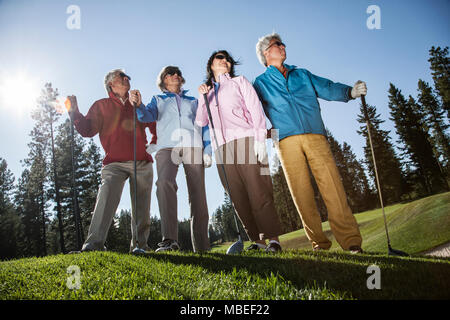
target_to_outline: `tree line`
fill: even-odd
[[[0,259],[30,256],[42,256],[78,250],[87,233],[101,180],[102,155],[99,148],[92,139],[86,140],[77,134],[73,134],[70,119],[61,119],[61,108],[58,104],[58,92],[49,82],[44,88],[31,115],[35,123],[29,134],[30,139],[28,156],[21,162],[24,168],[17,182],[4,159],[0,157]],[[449,190],[449,145],[448,124],[450,112],[450,81],[448,48],[432,47],[429,51],[429,61],[433,84],[418,79],[417,95],[405,97],[401,90],[391,83],[388,90],[390,119],[394,124],[398,140],[393,142],[390,131],[381,128],[384,122],[374,105],[369,105],[368,109],[374,152],[376,157],[383,198],[387,205],[403,201],[408,201]],[[365,139],[364,158],[359,160],[347,142],[339,143],[328,130],[327,137],[345,188],[350,206],[355,214],[379,207],[375,179],[375,175],[363,110],[361,105],[357,120],[361,125],[357,132]],[[284,233],[302,228],[302,223],[291,197],[279,159],[275,156],[271,174],[273,183],[275,204]],[[234,241],[237,235],[234,222],[232,204],[226,193],[224,203],[215,210],[211,217],[209,233],[211,243]],[[109,250],[128,252],[131,238],[130,210],[122,210],[115,217],[109,232],[106,245]],[[184,250],[192,250],[189,220],[179,221],[179,243]],[[149,245],[154,248],[161,239],[161,223],[159,218],[152,216]],[[327,221],[327,211],[312,175],[311,180],[315,191],[317,207],[323,221]],[[242,235],[244,227],[239,223]]]

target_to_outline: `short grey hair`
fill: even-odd
[[[108,94],[111,92],[111,88],[109,84],[110,83],[112,82],[117,74],[121,72],[125,73],[124,69],[114,69],[107,73],[105,77],[104,78],[104,85],[106,90]]]
[[[266,59],[264,55],[264,51],[266,51],[268,47],[270,42],[274,39],[278,40],[282,42],[281,38],[278,33],[272,32],[274,33],[268,34],[260,38],[259,39],[256,45],[256,53],[259,60],[261,64],[267,67],[267,63]]]
[[[164,79],[170,71],[175,70],[180,72],[182,80],[182,86],[185,82],[185,81],[184,77],[183,77],[180,69],[176,66],[167,66],[163,68],[162,69],[157,78],[156,84],[160,89],[163,92],[167,90],[164,83]]]

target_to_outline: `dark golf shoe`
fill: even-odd
[[[277,242],[273,241],[270,241],[265,250],[266,252],[277,253],[282,251],[281,245]]]
[[[267,247],[261,244],[255,243],[254,243],[252,244],[246,248],[246,251],[254,251],[263,250]]]
[[[159,248],[154,252],[171,251],[175,251],[180,250],[180,247],[177,241],[169,239],[167,239],[159,243],[158,244]]]

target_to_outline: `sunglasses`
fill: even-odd
[[[182,76],[180,71],[176,70],[171,70],[167,72],[167,75],[174,76],[172,75],[176,74],[181,77]]]
[[[215,56],[215,60],[216,59],[220,60],[225,59],[229,62],[232,63],[231,58],[226,56],[222,54],[219,54]]]
[[[118,75],[122,78],[126,78],[125,77],[129,79],[127,80],[131,80],[131,78],[129,76],[122,72],[121,71]]]
[[[283,42],[279,41],[276,41],[273,43],[269,46],[268,46],[266,50],[267,50],[273,46],[275,45],[279,47],[282,46],[286,47],[286,46]]]

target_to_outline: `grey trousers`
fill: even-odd
[[[122,192],[126,180],[129,179],[132,208],[131,230],[132,236],[130,247],[130,251],[136,247],[136,228],[139,248],[146,250],[151,249],[147,246],[147,242],[150,230],[150,207],[151,191],[153,179],[153,170],[151,162],[143,161],[137,161],[137,212],[135,212],[134,195],[134,174],[133,161],[110,163],[102,168],[101,173],[102,182],[98,192],[97,199],[87,238],[83,246],[82,250],[104,250],[104,244],[115,213],[120,202]]]
[[[169,239],[178,241],[177,199],[177,187],[176,178],[179,166],[182,162],[185,173],[189,197],[190,211],[191,240],[193,246],[194,252],[210,250],[208,234],[208,224],[209,218],[205,190],[204,168],[202,160],[202,148],[166,148],[158,151],[155,157],[157,169],[158,179],[156,183],[157,188],[156,192],[161,218],[161,228],[163,240]]]

